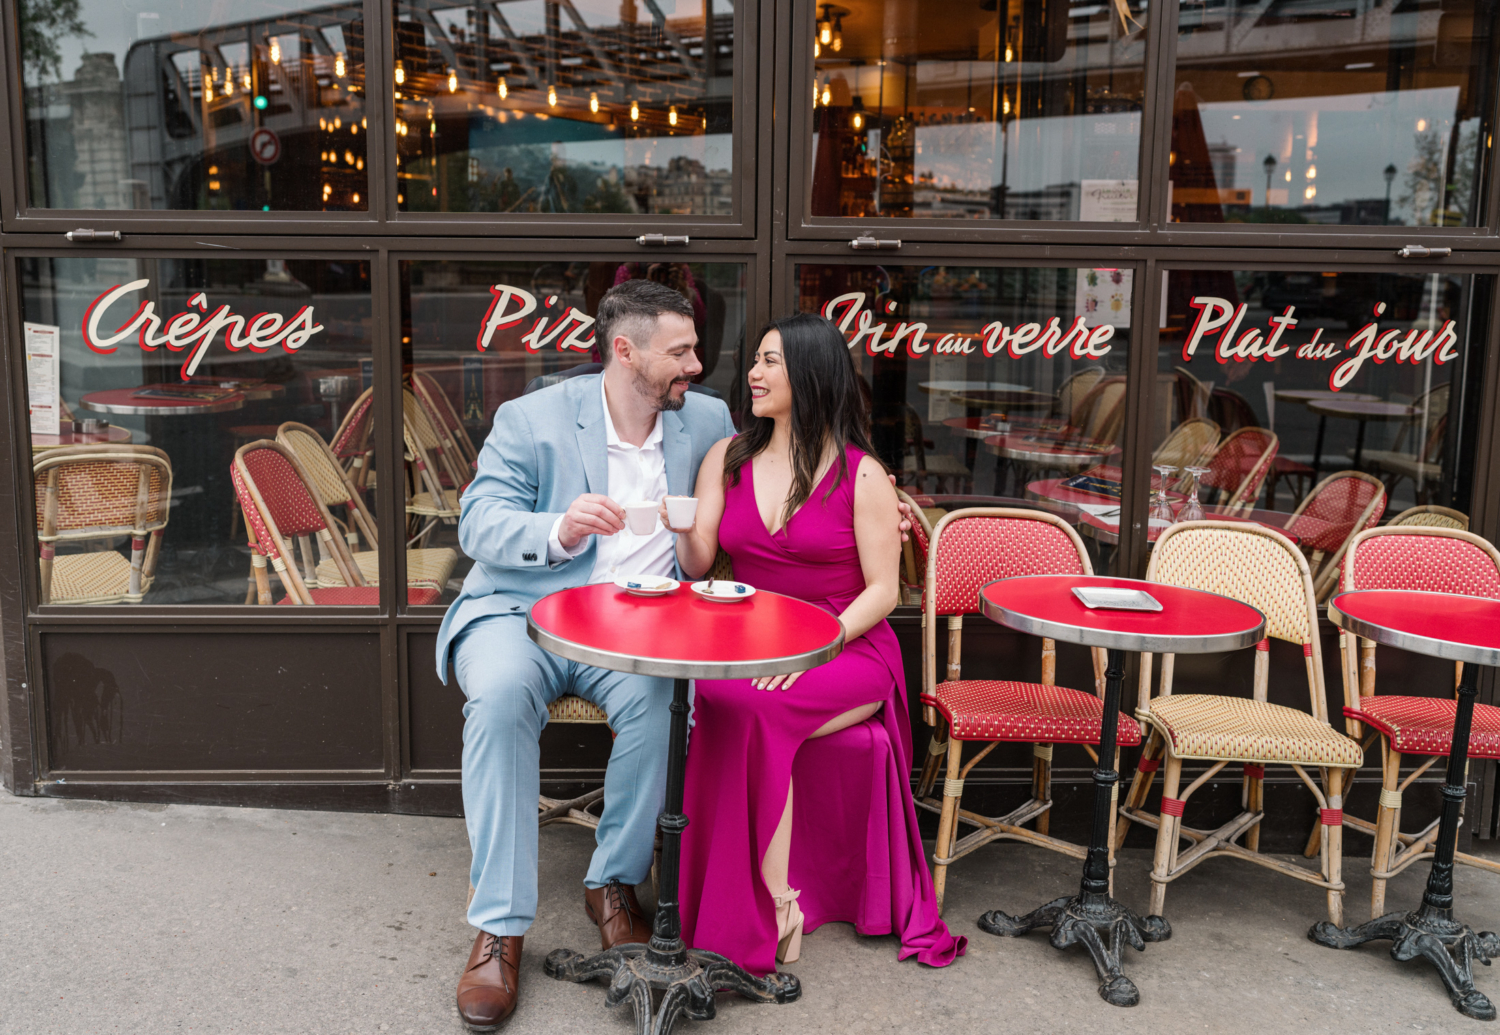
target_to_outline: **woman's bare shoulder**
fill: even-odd
[[[856,501],[873,504],[886,504],[894,506],[898,498],[882,464],[870,455],[866,454],[861,456],[855,472],[855,487]]]

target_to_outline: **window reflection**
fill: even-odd
[[[565,4],[535,0],[459,5],[447,0],[397,0],[396,10],[395,131],[399,170],[398,205],[405,211],[635,213],[725,216],[732,214],[734,11],[730,0],[578,0]]]
[[[378,604],[377,534],[370,513],[375,488],[359,470],[367,448],[374,373],[371,351],[370,265],[359,261],[154,259],[115,257],[19,259],[42,602],[56,604]]]
[[[1137,175],[1145,41],[1143,3],[1084,4],[1058,0],[1003,0],[935,8],[912,1],[848,0],[846,4],[818,4],[815,9],[811,215],[818,216],[871,216],[958,219],[1129,221],[1136,219]]]
[[[856,367],[870,393],[873,444],[906,491],[935,518],[967,504],[1044,508],[1079,526],[1090,515],[1101,515],[1114,532],[1095,539],[1097,570],[1106,570],[1117,541],[1127,355],[1132,302],[1130,270],[938,266],[801,264],[798,268],[801,310],[820,312],[837,322],[849,340]]]
[[[1196,479],[1207,516],[1260,522],[1296,536],[1309,559],[1320,595],[1332,589],[1338,555],[1353,533],[1381,522],[1468,523],[1484,338],[1493,278],[1453,274],[1380,274],[1343,271],[1169,271],[1157,380],[1154,437],[1159,465],[1152,490],[1169,497],[1169,510],[1153,521],[1153,534],[1179,515]],[[1178,448],[1191,428],[1208,431],[1197,454]]]
[[[610,288],[631,279],[651,279],[681,292],[692,305],[702,371],[691,390],[722,397],[735,415],[746,402],[744,354],[747,294],[744,266],[734,263],[651,262],[609,259],[592,261],[418,261],[402,263],[402,339],[408,577],[427,563],[429,552],[451,552],[458,558],[443,586],[443,603],[454,599],[473,561],[462,555],[456,532],[461,492],[473,476],[474,465],[500,405],[523,394],[602,369],[593,336],[593,320],[599,301]]]
[[[1270,0],[1212,0],[1180,6],[1171,145],[1172,220],[1187,222],[1235,222],[1474,227],[1481,219],[1482,182],[1494,108],[1493,7],[1466,0],[1427,3],[1416,0]]]
[[[245,0],[229,8],[179,0],[154,3],[151,12],[100,0],[67,3],[21,0],[20,13],[30,202],[37,207],[85,209],[272,210],[364,210],[368,208],[362,4],[346,3],[309,8],[270,0]]]

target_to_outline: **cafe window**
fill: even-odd
[[[901,486],[934,518],[964,505],[1017,506],[1047,510],[1080,527],[1086,518],[1097,517],[1093,543],[1111,548],[1095,555],[1097,569],[1106,569],[1118,539],[1121,480],[1120,453],[1125,427],[1126,363],[1132,318],[1131,268],[1013,268],[948,264],[874,265],[802,263],[797,268],[801,310],[823,313],[842,329],[871,404],[872,443]]]
[[[1385,4],[1337,0],[1213,1],[1180,5],[1170,143],[1171,221],[1428,227],[1481,225],[1495,103],[1497,13],[1491,5],[1468,0],[1389,0]]]
[[[56,209],[160,209],[214,211],[327,211],[368,209],[363,3],[355,2],[310,7],[276,0],[243,0],[231,5],[172,0],[136,5],[18,1],[28,186],[31,206]]]
[[[526,261],[408,261],[401,264],[404,441],[408,580],[419,577],[437,555],[460,555],[445,577],[443,603],[453,600],[472,561],[462,555],[457,536],[460,491],[473,477],[476,461],[501,403],[602,368],[592,329],[599,301],[610,288],[631,279],[649,279],[678,290],[691,305],[702,371],[691,390],[723,399],[736,419],[746,402],[744,351],[748,289],[744,265],[737,263],[662,261],[627,259],[577,260],[563,259]]]
[[[372,323],[369,262],[343,260],[35,257],[18,259],[34,494],[39,603],[55,605],[374,605],[378,603],[377,530],[370,514],[377,489],[371,475]]]
[[[1343,270],[1167,270],[1152,435],[1155,444],[1152,505],[1153,534],[1196,504],[1208,518],[1258,522],[1288,532],[1308,556],[1320,597],[1333,589],[1342,548],[1357,531],[1383,523],[1468,527],[1486,330],[1494,278],[1456,273],[1383,273]]]
[[[798,5],[812,22],[811,216],[1131,222],[1137,218],[1138,164],[1144,76],[1146,4],[1133,0],[1083,6],[1063,0],[1003,0],[936,7],[913,0]]]
[[[441,6],[397,0],[395,10],[394,129],[398,169],[397,206],[401,211],[731,216],[734,204],[734,149],[735,9],[730,0],[578,0],[574,3],[522,0],[491,4]]]

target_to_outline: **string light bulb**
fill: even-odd
[[[640,111],[637,101],[632,100],[630,111],[630,116],[633,123],[639,120]]]
[[[203,95],[205,102],[212,102],[214,98],[213,83],[211,79],[203,79]]]
[[[815,38],[814,50],[814,54],[815,58],[821,57],[821,45]]]
[[[346,77],[347,71],[346,56],[342,51],[335,56],[334,69],[336,77],[341,78]]]
[[[857,131],[863,129],[864,125],[864,117],[862,113],[856,112],[852,117],[851,123],[853,128]]]
[[[827,83],[825,83],[820,96],[821,102],[825,107],[829,106],[831,103],[831,86]]]
[[[458,86],[458,78],[455,69],[450,67],[447,74],[447,85],[450,93],[456,93]]]
[[[497,95],[503,100],[507,98],[508,94],[508,87],[505,76],[499,78],[497,86]]]
[[[252,79],[250,74],[247,70],[241,77],[243,91],[250,92],[252,85]]]
[[[547,98],[549,106],[556,107],[558,99],[555,85],[549,84],[548,89]]]
[[[273,64],[279,64],[282,56],[279,41],[276,37],[271,37],[269,47],[269,55],[270,59]]]
[[[596,92],[591,92],[590,97],[590,104],[589,104],[591,112],[597,114],[599,110],[599,104],[598,97]]]
[[[675,127],[678,123],[678,113],[675,106],[671,106],[669,109],[668,119],[669,125]]]
[[[1011,64],[1014,60],[1014,51],[1011,43],[1007,41],[1004,54],[1004,61]]]
[[[394,79],[397,86],[403,85],[406,79],[406,75],[403,63],[399,59],[396,63],[394,73]]]

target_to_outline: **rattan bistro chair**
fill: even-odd
[[[963,616],[979,612],[980,588],[996,579],[1039,574],[1093,574],[1089,560],[1077,533],[1058,517],[1036,511],[1002,508],[968,508],[949,513],[936,524],[930,544],[924,599],[923,701],[928,725],[946,727],[946,740],[934,735],[917,794],[917,806],[941,814],[932,870],[936,895],[941,910],[948,865],[990,841],[1017,839],[1082,859],[1087,849],[1047,834],[1051,797],[1051,766],[1054,743],[1097,745],[1101,735],[1103,651],[1094,648],[1095,694],[1055,685],[1056,642],[1043,638],[1041,682],[962,679],[961,667]],[[1004,816],[990,817],[962,809],[963,782],[973,767],[1002,743],[1033,744],[1033,782],[1031,799]],[[948,642],[946,680],[937,681],[936,629],[939,615],[947,616]],[[1117,743],[1123,747],[1140,745],[1140,729],[1131,718],[1120,716]],[[932,795],[942,760],[947,759],[941,799]],[[973,740],[985,746],[964,762],[963,745]],[[960,823],[977,829],[958,839]],[[1034,820],[1036,830],[1023,827]]]
[[[1116,844],[1121,843],[1132,821],[1158,827],[1150,914],[1161,914],[1167,885],[1208,858],[1225,855],[1250,861],[1326,889],[1330,920],[1342,924],[1341,832],[1344,773],[1363,764],[1359,745],[1331,727],[1327,719],[1316,608],[1307,561],[1290,541],[1275,530],[1245,523],[1206,521],[1178,523],[1161,533],[1148,565],[1147,580],[1222,594],[1257,607],[1267,618],[1267,636],[1300,645],[1305,659],[1310,708],[1306,711],[1268,702],[1269,638],[1255,646],[1252,699],[1215,694],[1172,694],[1173,654],[1162,654],[1160,691],[1153,701],[1150,691],[1152,654],[1142,653],[1138,718],[1152,730],[1120,814]],[[1320,870],[1313,871],[1258,852],[1262,816],[1264,767],[1269,764],[1289,764],[1317,800],[1324,834]],[[1192,794],[1229,764],[1243,765],[1241,812],[1212,832],[1183,826],[1184,807]],[[1142,810],[1155,772],[1165,762],[1161,816]],[[1205,761],[1209,766],[1184,789],[1179,787],[1183,760]],[[1308,774],[1306,766],[1322,769],[1322,790]]]
[[[362,491],[370,486],[374,477],[373,388],[363,391],[354,401],[331,440],[331,448],[357,488]]]
[[[1421,527],[1453,529],[1467,532],[1469,526],[1469,519],[1467,515],[1454,509],[1435,505],[1419,505],[1407,509],[1389,520],[1384,527]]]
[[[1207,418],[1189,418],[1175,427],[1153,454],[1152,463],[1156,465],[1169,465],[1180,468],[1199,465],[1214,454],[1220,435],[1220,426]]]
[[[1435,819],[1418,834],[1400,834],[1402,791],[1437,762],[1446,760],[1451,746],[1456,699],[1376,694],[1375,643],[1342,631],[1340,637],[1347,732],[1367,750],[1378,737],[1381,746],[1382,785],[1376,822],[1346,815],[1344,822],[1376,837],[1372,857],[1372,917],[1384,914],[1387,881],[1414,863],[1433,856],[1439,820]],[[1390,589],[1441,592],[1500,599],[1500,554],[1488,541],[1465,531],[1437,527],[1386,527],[1363,530],[1352,539],[1343,564],[1341,590]],[[1484,759],[1500,759],[1500,707],[1475,704],[1468,757]],[[1463,853],[1456,853],[1455,861],[1500,873],[1500,863]],[[1402,780],[1400,770],[1405,755],[1428,756]],[[1462,672],[1462,663],[1456,663],[1455,687]]]
[[[293,452],[310,480],[309,487],[314,490],[327,508],[343,507],[347,515],[346,533],[355,566],[367,585],[379,585],[378,542],[374,519],[348,473],[340,466],[331,450],[311,427],[294,422],[287,422],[278,427],[276,439]],[[406,550],[406,585],[443,590],[457,562],[457,552],[449,548]],[[315,575],[319,585],[334,586],[345,584],[332,558],[328,556],[317,565]],[[362,530],[371,549],[359,552],[356,528]]]
[[[1239,514],[1253,508],[1261,487],[1270,472],[1279,448],[1279,439],[1274,433],[1260,427],[1243,427],[1226,437],[1203,465],[1209,469],[1201,478],[1201,485],[1211,493],[1203,502],[1211,502],[1227,508],[1230,515]],[[1178,482],[1178,487],[1185,489],[1191,485],[1191,478],[1184,473]]]
[[[231,467],[231,476],[251,533],[252,562],[260,604],[272,602],[264,564],[269,560],[287,592],[281,604],[372,605],[379,603],[379,588],[366,583],[341,537],[334,535],[332,515],[309,487],[312,481],[289,448],[271,440],[259,440],[238,449]],[[332,561],[341,585],[321,586],[315,572],[313,541],[326,559]],[[408,604],[437,604],[441,593],[430,587],[407,587]],[[298,572],[297,548],[301,549],[302,571]]]
[[[434,427],[446,433],[448,439],[454,446],[462,463],[467,465],[478,461],[478,452],[449,396],[431,374],[418,370],[412,373],[409,384],[424,409]]]
[[[1347,471],[1330,475],[1319,482],[1296,509],[1285,530],[1300,537],[1302,549],[1309,554],[1309,564],[1314,580],[1315,599],[1322,603],[1336,586],[1341,562],[1348,544],[1359,531],[1375,526],[1384,512],[1387,500],[1385,485],[1377,479],[1361,472]]]
[[[36,454],[33,461],[37,537],[39,542],[41,603],[46,604],[98,604],[139,603],[152,585],[162,537],[168,521],[173,469],[166,453],[154,447],[118,444],[63,446]],[[130,559],[111,547],[58,555],[58,543],[99,543],[127,536],[131,539]]]

